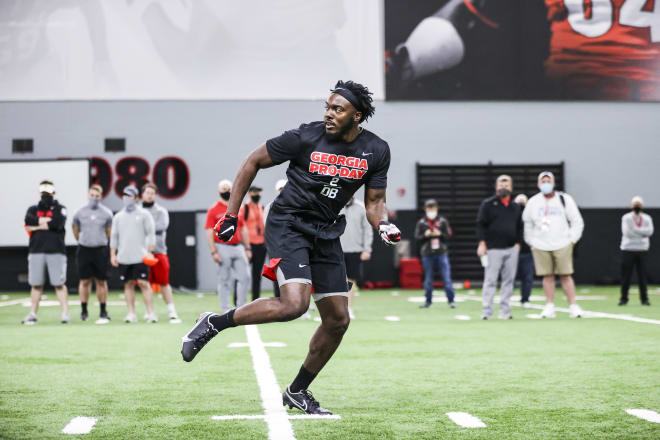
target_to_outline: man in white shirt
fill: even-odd
[[[643,199],[639,196],[634,196],[631,202],[632,211],[624,215],[621,222],[622,234],[622,238],[620,248],[622,252],[622,278],[621,295],[619,306],[625,306],[628,302],[628,291],[630,286],[633,270],[636,266],[638,276],[640,299],[642,305],[650,306],[648,298],[645,267],[646,265],[646,260],[650,246],[650,237],[653,235],[654,229],[652,218],[647,214],[642,212],[643,208]]]
[[[523,212],[524,232],[524,239],[531,247],[537,276],[543,277],[543,286],[546,299],[546,304],[541,315],[544,318],[555,318],[554,304],[555,286],[555,276],[559,276],[563,290],[570,305],[570,317],[579,317],[583,316],[583,311],[576,303],[575,285],[573,279],[573,248],[581,237],[584,227],[584,223],[578,208],[573,198],[566,193],[555,191],[555,182],[554,175],[546,170],[538,175],[538,186],[541,192],[530,198]]]

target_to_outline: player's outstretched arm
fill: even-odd
[[[375,189],[367,188],[365,191],[365,201],[366,215],[369,222],[378,231],[381,238],[387,245],[393,245],[397,243],[401,240],[401,234],[398,228],[387,220],[385,189]]]
[[[249,154],[247,158],[243,161],[235,178],[232,189],[227,211],[228,214],[237,215],[240,208],[241,203],[254,179],[259,169],[268,168],[274,165],[274,164],[268,152],[265,143]]]

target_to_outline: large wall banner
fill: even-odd
[[[660,101],[660,0],[443,0],[416,2],[385,0],[386,90],[387,100],[438,100],[531,99]]]
[[[367,84],[378,98],[383,98],[381,0],[281,0],[0,0],[0,100],[193,99],[312,99],[324,97],[338,79],[352,79]]]

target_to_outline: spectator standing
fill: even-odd
[[[264,242],[265,223],[264,206],[260,204],[262,188],[255,186],[251,186],[248,193],[249,199],[241,208],[238,215],[243,218],[248,231],[250,247],[252,252],[251,264],[252,266],[251,274],[252,280],[252,300],[254,301],[260,297],[262,273],[263,266],[266,256],[266,250]]]
[[[137,323],[137,318],[135,312],[135,285],[136,281],[142,293],[146,309],[146,321],[153,324],[158,320],[153,308],[153,295],[149,279],[149,269],[143,261],[145,257],[154,259],[152,252],[155,245],[155,228],[152,216],[138,203],[139,195],[138,189],[133,185],[129,185],[124,188],[122,200],[124,207],[113,218],[110,242],[111,265],[118,268],[120,279],[124,284],[124,293],[128,309],[128,313],[125,318],[125,323]]]
[[[287,179],[281,179],[276,182],[275,186],[276,198],[278,194],[279,195],[282,190],[287,183]],[[275,297],[280,297],[280,293],[279,286],[277,282],[273,281],[273,288]],[[264,222],[265,222],[273,202],[272,201],[265,206],[264,215]],[[311,302],[310,305],[311,307]]]
[[[632,211],[624,215],[621,222],[622,238],[620,247],[622,254],[622,274],[621,297],[619,302],[619,306],[625,306],[628,302],[628,293],[631,281],[633,271],[636,267],[638,278],[641,305],[650,306],[647,289],[647,284],[645,268],[647,257],[650,246],[650,238],[654,232],[654,228],[652,218],[647,214],[643,212],[643,199],[639,196],[634,196],[631,202]]]
[[[108,246],[113,217],[112,211],[100,202],[104,191],[100,185],[94,184],[88,189],[88,204],[80,208],[74,215],[72,223],[72,231],[78,243],[76,257],[79,276],[79,295],[81,306],[81,320],[85,322],[88,318],[88,303],[90,296],[92,283],[94,279],[96,287],[96,293],[100,306],[99,318],[95,323],[100,324],[107,324],[110,320],[106,307],[108,292],[107,282],[109,265],[109,251]]]
[[[155,229],[155,244],[153,252],[154,257],[158,262],[149,268],[149,281],[152,286],[159,286],[163,299],[167,306],[168,310],[168,315],[170,324],[177,324],[181,323],[175,308],[170,280],[170,264],[166,244],[167,230],[169,226],[169,214],[166,208],[156,203],[155,199],[157,192],[157,186],[152,183],[148,183],[142,186],[142,206],[146,211],[150,213],[154,221]]]
[[[251,257],[251,251],[249,241],[249,234],[241,216],[238,217],[238,230],[229,242],[221,242],[213,229],[216,223],[222,218],[226,211],[231,192],[232,182],[228,180],[221,180],[218,185],[219,199],[207,212],[206,225],[205,223],[207,241],[213,260],[218,264],[217,279],[217,289],[223,314],[230,309],[230,298],[233,291],[233,279],[237,279],[237,293],[236,308],[246,303],[250,279],[249,265],[248,261]]]
[[[345,214],[346,220],[346,227],[344,232],[340,237],[341,246],[344,253],[344,259],[348,281],[352,283],[351,288],[348,293],[348,310],[350,319],[355,319],[355,317],[352,306],[355,293],[357,289],[358,282],[362,281],[363,262],[370,260],[372,252],[373,230],[366,217],[366,210],[364,204],[351,197],[346,205],[339,214]]]
[[[416,223],[415,238],[419,244],[424,274],[425,303],[419,308],[427,308],[432,305],[433,285],[436,272],[441,275],[448,304],[451,308],[455,308],[453,283],[451,277],[451,269],[448,254],[448,241],[452,234],[449,223],[444,217],[438,216],[438,206],[436,200],[430,199],[425,202],[425,216]]]
[[[501,275],[499,319],[512,319],[510,300],[513,290],[522,235],[521,212],[521,207],[510,199],[513,188],[512,178],[507,175],[501,175],[496,179],[495,188],[496,194],[484,200],[479,209],[477,220],[477,234],[479,242],[476,254],[481,258],[484,267],[483,302],[482,319],[486,320],[492,318],[494,298],[497,288],[498,279]]]
[[[555,190],[555,179],[553,173],[544,170],[538,177],[538,186],[541,192],[530,198],[523,212],[524,232],[524,238],[531,248],[537,276],[543,277],[543,286],[546,299],[546,304],[541,314],[542,318],[552,318],[556,316],[554,307],[555,285],[555,277],[559,276],[563,290],[569,303],[570,316],[575,318],[583,316],[583,311],[576,302],[575,284],[572,275],[574,271],[573,264],[573,253],[574,247],[581,237],[584,227],[584,222],[575,201],[570,195]]]
[[[68,302],[68,294],[66,284],[67,261],[65,243],[65,236],[66,208],[54,199],[55,191],[54,185],[51,181],[45,180],[39,183],[40,200],[37,204],[29,207],[24,218],[25,228],[29,235],[28,266],[28,281],[31,288],[31,310],[22,323],[28,325],[37,324],[37,313],[45,282],[45,274],[48,270],[48,277],[51,284],[54,288],[62,309],[61,318],[62,323],[69,323]]]
[[[517,275],[521,282],[521,304],[524,309],[530,309],[530,298],[533,282],[535,269],[530,247],[523,238],[520,243],[520,249],[518,262]],[[519,194],[514,201],[516,203],[521,207],[521,219],[522,217],[522,211],[526,205],[528,200],[527,196],[524,194]]]

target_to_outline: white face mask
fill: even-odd
[[[553,184],[549,182],[544,182],[539,185],[539,188],[544,195],[548,195],[548,194],[552,193],[553,189]]]
[[[430,211],[426,211],[426,217],[432,220],[436,218],[438,214],[436,210],[428,210]]]

